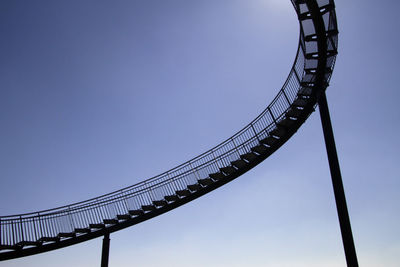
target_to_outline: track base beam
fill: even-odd
[[[328,158],[332,180],[336,204],[340,226],[347,264],[348,267],[358,267],[358,262],[353,238],[350,221],[341,174],[337,153],[333,132],[326,96],[324,90],[320,96],[318,102],[320,114],[323,130]]]
[[[101,267],[108,267],[109,257],[110,240],[109,233],[106,233],[104,236],[102,246],[102,252],[101,263]]]

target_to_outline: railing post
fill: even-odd
[[[300,84],[301,81],[298,72],[297,74],[297,70],[294,68],[293,67],[293,71],[298,82]]]
[[[269,106],[268,108],[267,108],[272,118],[275,125],[277,124],[276,119]]]
[[[256,138],[259,143],[260,141],[259,137],[254,127],[253,123],[250,124],[250,125]]]
[[[285,89],[282,90],[282,91],[285,98],[289,106],[289,108],[291,104],[289,99],[285,91]]]

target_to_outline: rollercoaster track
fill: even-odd
[[[334,66],[337,52],[338,34],[334,0],[291,0],[297,14],[300,26],[299,43],[295,61],[283,86],[269,106],[256,118],[240,131],[222,143],[193,159],[159,175],[139,183],[93,199],[45,211],[0,217],[0,260],[4,260],[36,254],[72,245],[123,229],[160,215],[195,199],[233,180],[259,164],[284,144],[299,128],[315,109],[320,94],[325,91],[329,83]]]

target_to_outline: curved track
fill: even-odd
[[[286,81],[270,105],[256,118],[240,131],[222,143],[193,159],[157,176],[120,190],[89,200],[54,209],[25,214],[0,217],[0,260],[4,260],[36,254],[83,242],[139,223],[169,211],[195,199],[235,179],[260,163],[285,143],[298,129],[314,110],[320,93],[326,90],[333,70],[337,52],[338,34],[334,2],[333,0],[291,0],[297,14],[300,25],[300,33],[298,49],[294,63]]]

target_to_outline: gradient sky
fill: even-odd
[[[127,186],[156,175],[201,153],[232,135],[260,113],[276,94],[287,76],[297,48],[298,24],[290,1],[276,0],[188,0],[108,1],[1,0],[0,5],[0,214],[5,215],[42,210],[83,200]],[[234,181],[191,203],[151,220],[111,235],[110,266],[340,266],[346,266],[318,112],[315,112],[291,140],[262,164]],[[398,1],[336,0],[340,34],[337,64],[327,92],[360,266],[400,267],[400,188],[398,150],[400,146],[398,135],[400,118],[398,81],[399,39]],[[101,238],[48,253],[0,263],[0,266],[100,266]]]

